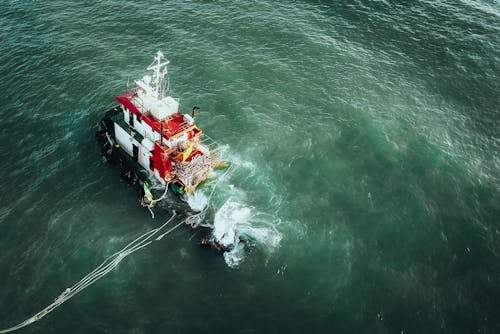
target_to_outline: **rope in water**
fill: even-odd
[[[6,329],[0,330],[0,334],[11,332],[29,325],[41,319],[49,313],[74,296],[107,274],[116,267],[127,256],[151,244],[152,242],[161,240],[166,235],[173,231],[185,222],[184,219],[176,225],[160,235],[157,234],[160,232],[175,218],[176,214],[174,210],[173,214],[168,221],[161,226],[145,233],[137,238],[126,246],[121,250],[113,254],[107,258],[95,269],[70,288],[68,288],[55,299],[53,303],[49,305],[38,313],[14,326]]]
[[[230,165],[224,173],[219,177],[217,179],[214,185],[208,198],[208,202],[209,202],[214,194],[216,188],[219,182],[223,179],[234,169],[234,165]]]
[[[152,209],[156,203],[157,203],[163,200],[165,197],[168,191],[170,182],[167,182],[165,186],[165,190],[161,197],[155,200],[153,200],[148,204],[144,203],[143,205],[141,200],[141,204],[145,207],[147,207],[153,219],[155,218],[155,215],[153,210]]]
[[[161,226],[145,233],[137,238],[126,246],[121,250],[113,254],[104,260],[100,265],[74,285],[68,288],[57,297],[52,304],[49,305],[42,310],[31,317],[10,328],[0,330],[0,334],[8,333],[20,329],[40,320],[68,300],[107,274],[112,270],[117,267],[120,262],[127,256],[151,244],[152,242],[161,240],[166,235],[170,233],[184,223],[199,216],[208,210],[208,206],[200,212],[183,220],[173,227],[158,236],[155,236],[162,230],[174,219],[176,215],[175,210],[168,221]],[[218,184],[233,168],[231,165],[215,183],[209,196],[208,201],[211,199]],[[163,200],[168,190],[168,183],[164,194],[158,199],[153,202],[155,203]],[[151,212],[154,218],[154,214],[148,206]]]

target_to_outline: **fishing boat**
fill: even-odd
[[[199,107],[193,107],[190,114],[180,113],[179,100],[169,95],[169,83],[167,67],[169,63],[162,52],[158,51],[153,62],[147,69],[152,72],[136,82],[133,88],[115,98],[118,104],[106,111],[105,115],[101,122],[97,137],[102,144],[102,151],[107,160],[116,162],[121,167],[121,176],[142,193],[141,203],[150,208],[164,196],[153,195],[151,183],[155,183],[164,187],[165,193],[170,190],[184,199],[188,197],[205,181],[209,178],[215,168],[226,165],[220,161],[220,150],[217,144],[196,125],[196,113]]]

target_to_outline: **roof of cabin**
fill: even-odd
[[[168,140],[187,131],[194,129],[195,125],[191,125],[185,121],[184,116],[178,112],[171,115],[162,120],[157,120],[149,113],[145,112],[143,113],[133,102],[133,98],[137,93],[137,89],[132,90],[116,97],[116,100],[122,104],[127,109],[133,114],[136,114],[139,119],[149,125],[156,132],[163,131],[163,137]]]

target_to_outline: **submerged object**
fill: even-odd
[[[142,186],[149,179],[155,180],[183,197],[187,197],[204,181],[209,177],[214,168],[226,165],[220,161],[220,151],[217,146],[195,123],[195,113],[198,107],[193,107],[191,115],[180,113],[178,100],[169,95],[167,66],[169,62],[164,56],[162,52],[158,51],[153,62],[148,68],[152,73],[135,82],[136,87],[123,94],[115,97],[119,104],[107,111],[101,123],[97,136],[103,144],[103,152],[109,160],[116,160],[122,168],[122,176],[132,184],[137,185],[137,189],[144,195],[142,202],[146,207],[155,203],[148,184]]]

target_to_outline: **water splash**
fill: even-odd
[[[200,191],[196,191],[190,195],[187,199],[187,202],[191,209],[196,212],[200,212],[204,210],[207,206],[208,204],[208,200],[207,196]]]
[[[245,253],[244,252],[244,246],[243,244],[238,242],[231,250],[224,253],[223,256],[226,263],[229,267],[234,268],[236,267],[243,261]]]
[[[237,244],[239,238],[236,233],[237,228],[240,228],[248,224],[251,212],[249,208],[231,200],[227,200],[223,205],[216,213],[215,217],[213,235],[220,244],[227,247]]]
[[[259,213],[253,213],[252,209],[238,202],[228,199],[215,214],[214,226],[212,234],[214,239],[221,245],[231,250],[224,253],[224,258],[228,266],[235,267],[241,263],[244,257],[244,244],[251,243],[266,250],[271,251],[278,247],[281,240],[281,235],[274,226],[270,224],[275,222],[267,222],[263,219],[264,215]],[[247,243],[241,243],[242,239]]]

